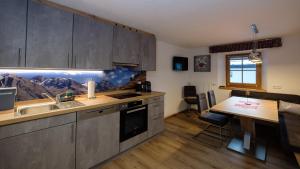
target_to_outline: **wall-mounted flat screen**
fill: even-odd
[[[185,57],[174,56],[173,59],[173,70],[176,71],[187,71],[188,69],[188,59],[189,58]]]

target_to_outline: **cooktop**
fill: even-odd
[[[141,94],[133,93],[123,93],[121,94],[117,94],[109,95],[107,96],[119,99],[124,99],[134,97],[141,96]]]

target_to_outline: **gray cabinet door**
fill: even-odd
[[[0,60],[0,67],[25,67],[25,50],[26,28],[27,2],[27,0],[1,0],[0,3]]]
[[[140,33],[136,31],[127,29],[120,26],[115,26],[114,33],[113,52],[113,62],[118,63],[137,64],[139,64],[140,50]]]
[[[80,69],[95,69],[110,70],[112,66],[112,54],[113,32],[113,25],[95,20],[91,18],[78,15],[74,15],[74,29],[73,52],[74,50],[73,56],[76,62],[73,66]]]
[[[0,140],[0,168],[3,169],[54,169],[75,169],[75,129],[76,125],[73,123],[60,126],[41,130],[30,133],[8,138]]]
[[[54,8],[29,0],[28,13],[28,27],[27,42],[26,65],[27,67],[50,68],[69,68],[72,52],[72,40],[73,18],[73,14],[64,11],[59,9]]]
[[[141,39],[140,48],[141,46],[140,53],[141,54],[140,61],[140,67],[142,70],[149,71],[155,71],[156,69],[156,39],[154,35],[143,34],[141,35]]]
[[[148,136],[151,137],[163,131],[164,129],[164,101],[158,101],[160,102],[155,102],[148,105]]]
[[[78,113],[77,131],[76,142],[76,169],[86,169],[94,166],[106,160],[119,153],[119,134],[120,112],[112,112],[114,108],[109,108],[106,110],[95,110]],[[79,114],[83,114],[82,116]]]

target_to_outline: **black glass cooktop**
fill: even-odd
[[[122,94],[117,94],[109,95],[107,96],[119,99],[124,99],[134,97],[141,96],[141,94],[133,93],[124,93]]]

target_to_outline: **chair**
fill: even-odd
[[[200,109],[199,96],[196,91],[196,87],[194,86],[184,86],[184,100],[188,105],[188,110],[190,113],[191,105],[197,105],[197,108],[199,113],[201,112]]]
[[[213,90],[211,90],[207,92],[209,104],[210,109],[211,108],[215,105],[216,105],[216,99],[215,94]]]
[[[208,110],[208,106],[207,102],[206,95],[205,93],[201,93],[199,96],[200,104],[201,115],[199,117],[200,120],[208,123],[208,126],[202,131],[193,137],[195,138],[202,134],[204,134],[208,136],[216,138],[220,140],[220,145],[222,146],[224,138],[223,135],[223,130],[229,130],[230,132],[230,129],[224,127],[228,124],[229,120],[229,118],[225,115],[214,113],[213,113]],[[211,127],[215,127],[219,129],[219,131],[218,133],[207,130]]]

